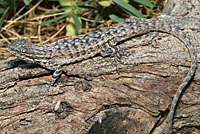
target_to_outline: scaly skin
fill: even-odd
[[[172,102],[170,110],[168,117],[168,124],[167,131],[171,134],[172,132],[172,126],[175,109],[181,94],[186,85],[188,84],[195,72],[197,65],[197,53],[195,47],[187,36],[173,24],[173,21],[168,20],[160,18],[147,19],[140,19],[133,17],[131,17],[123,22],[116,25],[105,30],[100,30],[81,35],[74,37],[64,38],[50,44],[36,45],[28,42],[22,39],[18,40],[7,47],[8,51],[15,55],[17,57],[25,61],[34,63],[39,64],[44,67],[51,70],[55,70],[50,83],[52,86],[62,73],[62,66],[66,65],[92,57],[99,53],[103,56],[109,56],[107,55],[115,56],[116,60],[120,62],[120,57],[124,55],[123,49],[116,45],[119,42],[133,37],[138,35],[143,34],[154,31],[167,33],[174,36],[184,43],[189,51],[191,58],[191,66],[189,71],[177,90]]]

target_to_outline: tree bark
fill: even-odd
[[[55,134],[53,133],[68,134],[81,134],[85,133],[92,134],[146,134],[151,133],[156,134],[160,134],[166,125],[165,120],[169,110],[175,92],[190,68],[190,56],[187,49],[182,42],[178,39],[168,34],[155,32],[151,32],[146,34],[135,37],[119,44],[123,49],[133,53],[127,58],[122,58],[122,60],[129,60],[139,65],[123,65],[119,64],[119,70],[120,74],[117,73],[116,68],[109,57],[103,57],[99,56],[66,66],[64,69],[67,75],[62,75],[54,87],[50,87],[46,86],[46,82],[51,78],[52,72],[37,65],[26,63],[16,58],[7,60],[0,63],[0,92],[0,133],[18,133],[22,134],[33,133]],[[196,73],[183,95],[180,101],[175,115],[173,128],[176,133],[187,134],[200,133],[200,101],[199,97],[200,93],[200,87],[198,83],[200,82],[199,68],[197,68]],[[196,22],[182,18],[176,21],[179,26],[188,36],[192,37],[192,41],[195,45],[198,53],[199,52],[200,36],[200,21],[197,15]],[[169,1],[166,6],[164,12],[170,15],[178,15],[174,8],[180,3],[174,3]],[[186,3],[197,3],[194,7],[187,10],[189,16],[191,11],[195,8],[198,12],[200,7],[200,2],[194,0],[192,1],[183,1]],[[197,25],[189,25],[194,22]],[[168,13],[167,9],[172,11]]]

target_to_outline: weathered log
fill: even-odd
[[[184,44],[174,37],[165,33],[152,32],[135,37],[120,44],[119,45],[126,50],[133,53],[128,58],[123,56],[122,60],[129,60],[139,65],[123,65],[119,64],[119,75],[116,71],[116,67],[112,63],[111,57],[102,57],[98,55],[93,58],[79,62],[66,66],[65,70],[67,75],[62,75],[54,87],[50,87],[46,86],[46,82],[51,78],[52,72],[37,65],[26,63],[16,58],[7,60],[0,63],[0,92],[0,121],[1,133],[47,133],[52,134],[56,133],[69,134],[78,134],[82,133],[95,134],[145,134],[149,133],[160,134],[166,125],[165,119],[168,113],[173,96],[189,69],[191,60],[188,52]],[[174,127],[176,133],[200,133],[200,103],[199,68],[197,68],[196,74],[188,86],[179,103],[174,120]],[[200,23],[197,17],[195,22],[190,20],[182,19],[177,19],[177,25],[192,38],[199,53],[200,35]],[[196,23],[197,25],[190,25],[190,23]]]

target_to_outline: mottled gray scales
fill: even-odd
[[[188,48],[191,58],[191,66],[189,71],[183,81],[178,88],[171,105],[170,112],[168,116],[168,124],[167,131],[171,134],[172,130],[172,126],[175,109],[181,94],[183,90],[189,82],[194,74],[196,69],[197,63],[197,55],[195,47],[192,43],[190,38],[176,26],[175,22],[176,18],[174,17],[162,16],[164,17],[160,17],[151,19],[140,19],[133,17],[128,18],[123,22],[104,30],[100,30],[82,35],[61,39],[53,43],[49,44],[44,44],[40,46],[33,44],[22,39],[18,40],[7,47],[8,51],[23,60],[34,63],[39,64],[44,67],[51,70],[55,71],[49,84],[53,85],[60,76],[62,72],[62,67],[66,65],[70,64],[95,56],[96,54],[100,54],[103,56],[113,56],[116,64],[118,62],[122,64],[132,64],[134,63],[123,62],[120,60],[121,56],[126,56],[130,54],[126,52],[121,48],[117,44],[122,41],[139,35],[154,31],[167,33],[174,36],[184,43],[184,45]],[[180,18],[178,18],[178,21],[181,21]]]

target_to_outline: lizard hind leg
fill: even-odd
[[[116,46],[116,44],[114,40],[110,40],[108,43],[104,44],[104,48],[101,52],[101,54],[104,58],[105,57],[107,56],[112,57],[113,62],[112,60],[113,65],[115,65],[117,73],[119,74],[119,72],[118,63],[122,63],[121,62],[120,58],[123,56],[129,56],[130,54],[130,53],[125,51],[124,49],[119,46]]]
[[[115,53],[112,55],[114,55],[113,60],[114,65],[116,66],[116,70],[119,75],[120,73],[119,72],[118,63],[125,65],[129,64],[128,63],[124,62],[121,61],[121,57],[123,56],[127,57],[133,53],[129,52],[128,52],[124,50],[124,49],[119,46],[115,46]]]
[[[53,86],[57,80],[58,80],[61,75],[63,71],[62,72],[62,68],[63,67],[59,66],[58,67],[53,74],[51,80],[47,83],[51,86]]]

